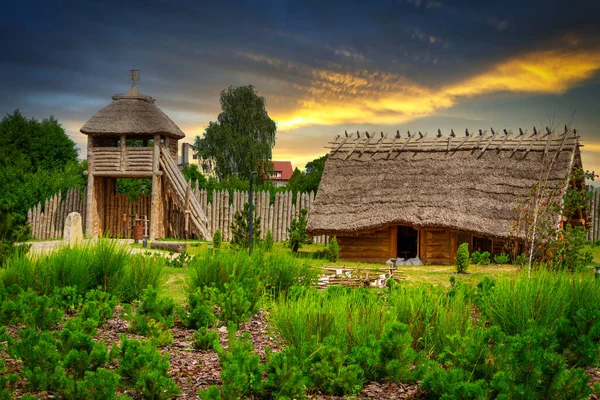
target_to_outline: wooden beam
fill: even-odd
[[[126,135],[122,134],[120,136],[120,145],[121,143],[120,150],[120,169],[121,171],[125,171],[126,163]]]
[[[368,131],[367,134],[368,139],[365,142],[360,152],[361,156],[363,154],[367,147],[374,137],[376,135],[370,136],[368,135]]]
[[[93,175],[100,177],[104,177],[127,178],[150,178],[155,175],[162,175],[162,170],[155,174],[151,171],[113,171],[107,170],[109,171],[94,171]]]
[[[397,133],[393,140],[391,144],[390,149],[388,153],[388,157],[390,156],[394,149],[394,146],[398,140],[399,138],[400,140],[400,134],[398,130]]]
[[[519,129],[519,133],[520,139],[517,145],[513,150],[511,155],[518,151],[518,150],[526,135],[520,127]]]
[[[492,134],[492,136],[486,145],[484,146],[479,155],[479,157],[485,152],[488,147],[494,140],[497,134],[491,128]]]
[[[419,144],[417,150],[420,150],[422,146],[425,141],[425,140],[428,135],[427,131],[424,135],[419,132],[420,138],[418,141]]]

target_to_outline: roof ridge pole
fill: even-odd
[[[448,152],[451,148],[453,138],[456,136],[452,129],[451,128],[451,132],[448,138],[447,149]]]
[[[361,156],[363,154],[369,144],[375,136],[375,134],[372,135],[374,136],[370,136],[367,131],[366,134],[368,139],[365,142],[360,152]]]
[[[523,131],[520,127],[519,129],[519,133],[520,139],[516,147],[513,149],[512,154],[513,154],[518,151],[518,149],[520,146],[526,135],[526,130],[524,133]]]
[[[381,133],[381,137],[378,142],[376,147],[370,158],[371,159],[377,152],[380,148],[383,142],[387,137],[388,136],[386,132],[385,136],[382,131]]]
[[[466,130],[465,128],[465,137],[458,145],[454,150],[455,153],[469,138],[470,140],[470,135],[467,128]],[[451,129],[452,133],[454,132]]]
[[[491,126],[490,130],[491,128],[492,135],[490,139],[485,146],[484,146],[479,155],[479,158],[485,152],[488,147],[494,140],[497,134],[493,129]]]
[[[532,136],[533,140],[530,144],[528,148],[526,149],[526,153],[528,153],[530,151],[537,140],[538,138],[538,133],[534,125],[533,129],[533,133],[534,132]]]
[[[432,146],[432,150],[434,150],[439,139],[443,136],[440,129],[438,127],[438,132],[435,139],[433,144]]]
[[[419,131],[420,138],[419,140],[419,144],[417,150],[420,150],[422,146],[425,141],[425,140],[428,135],[428,134],[426,131],[424,135]]]
[[[394,138],[391,144],[390,149],[388,153],[388,159],[394,149],[394,145],[395,145],[398,139],[400,139],[400,134],[398,129],[396,135]]]
[[[348,135],[347,131],[345,131],[345,137],[337,147],[333,149],[331,153],[332,155],[334,154],[343,147],[346,142],[352,137]],[[339,138],[339,135],[338,136]]]
[[[563,134],[563,139],[557,151],[557,154],[561,152],[568,137],[568,129],[566,125],[565,126],[565,131]],[[576,132],[576,130],[573,130],[573,132]]]
[[[546,156],[549,150],[551,142],[552,142],[553,138],[553,131],[551,131],[549,127],[546,127],[547,133],[547,134],[549,137],[546,144],[544,152],[544,156]]]
[[[402,152],[407,145],[409,144],[416,134],[413,134],[411,137],[410,131],[407,131],[408,139],[404,142],[402,146],[399,150],[399,152]]]
[[[357,131],[357,141],[353,149],[350,150],[347,154],[344,160],[347,160],[357,148],[361,142],[360,135],[359,131]]]
[[[503,140],[497,150],[501,150],[504,145],[512,133],[512,132],[507,131],[507,129],[503,129],[505,136]]]

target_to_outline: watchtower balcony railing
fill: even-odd
[[[146,173],[151,174],[153,170],[154,147],[98,147],[92,148],[88,156],[88,168],[91,173],[99,173],[103,175],[110,173],[124,174],[125,173]]]

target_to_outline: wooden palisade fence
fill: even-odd
[[[314,198],[314,193],[298,193],[294,203],[291,191],[277,193],[272,203],[270,192],[254,192],[254,205],[255,215],[261,218],[260,229],[262,239],[270,229],[275,242],[287,241],[287,231],[293,219],[298,216],[301,209],[307,209],[309,218]],[[86,218],[85,189],[69,189],[64,199],[59,193],[28,211],[28,222],[32,229],[32,239],[57,239],[62,237],[65,217],[71,212],[76,211],[82,215],[84,228]],[[223,240],[228,241],[232,240],[231,225],[236,211],[243,209],[243,205],[249,201],[249,193],[244,191],[235,191],[231,194],[227,191],[212,191],[212,201],[208,201],[208,190],[199,190],[196,185],[192,191],[208,219],[207,228],[212,237],[218,228],[223,234]],[[150,195],[142,195],[135,201],[123,194],[108,193],[105,198],[106,208],[103,225],[110,236],[128,238],[132,236],[131,228],[135,218],[150,217]],[[175,232],[174,236],[181,238],[185,221],[182,213],[174,213],[167,217],[174,228],[170,231]],[[316,243],[327,243],[326,236],[317,236],[313,238]]]
[[[592,194],[591,198],[589,202],[590,228],[588,231],[588,235],[587,237],[588,241],[596,241],[600,240],[600,188],[595,188],[591,186],[588,188]]]

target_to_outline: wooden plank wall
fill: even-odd
[[[263,239],[269,229],[272,233],[274,240],[279,242],[287,240],[287,231],[293,218],[297,217],[300,209],[306,209],[310,212],[315,197],[313,192],[298,194],[294,204],[291,191],[278,193],[272,202],[269,192],[254,192],[254,212],[261,217],[261,235]],[[28,222],[32,229],[32,239],[57,239],[62,237],[64,221],[69,212],[76,211],[82,215],[84,229],[86,224],[85,199],[85,190],[69,189],[63,200],[59,193],[28,211]],[[100,224],[104,233],[112,237],[131,238],[132,216],[137,215],[150,217],[150,209],[151,195],[141,195],[137,201],[132,201],[127,195],[115,193],[108,190],[103,194],[104,217]],[[248,202],[248,192],[236,191],[230,196],[229,191],[213,191],[211,202],[206,190],[193,189],[193,193],[200,203],[208,219],[208,228],[211,235],[219,228],[223,234],[223,239],[229,242],[232,238],[230,227],[236,211],[243,208],[244,203]],[[184,238],[185,215],[172,199],[167,198],[164,211],[165,237]],[[316,243],[327,243],[328,239],[324,234],[313,238]],[[127,221],[122,220],[125,213]]]
[[[450,265],[455,262],[456,250],[458,246],[458,233],[446,230],[426,230],[424,229],[420,231],[419,250],[420,258],[424,264],[446,265]]]
[[[396,226],[368,233],[362,233],[358,236],[338,236],[337,239],[340,251],[340,259],[350,261],[370,262],[375,263],[381,263],[394,256],[396,252],[393,232],[397,230]]]

